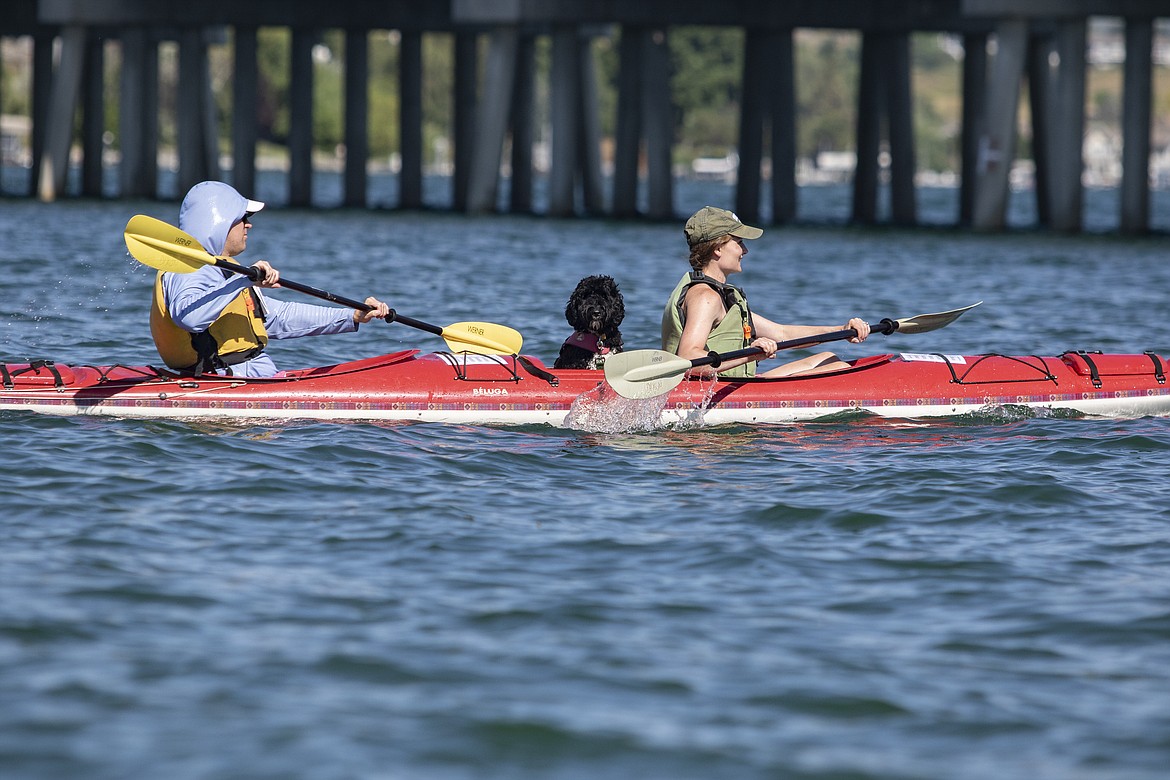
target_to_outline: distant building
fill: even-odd
[[[32,123],[30,117],[18,115],[0,115],[0,161],[5,165],[13,165],[23,167],[31,167],[31,154],[29,144]]]

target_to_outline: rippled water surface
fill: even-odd
[[[19,778],[959,778],[1163,778],[1170,758],[1170,421],[1030,417],[1006,410],[928,424],[853,418],[803,425],[606,433],[543,428],[297,423],[269,426],[48,417],[0,411],[0,776]],[[1055,354],[1067,348],[1170,352],[1164,313],[1170,278],[1167,240],[867,230],[828,226],[773,229],[751,247],[742,279],[759,311],[782,320],[837,323],[851,315],[896,317],[987,301],[943,331],[838,346],[847,357],[892,350]],[[525,334],[525,351],[552,360],[567,331],[563,301],[581,275],[612,273],[627,296],[626,344],[655,347],[662,299],[686,266],[680,224],[273,209],[258,218],[248,255],[273,260],[287,277],[349,296],[384,294],[401,313],[438,324],[477,319],[509,324]],[[125,255],[121,229],[134,212],[174,221],[175,203],[66,201],[53,205],[0,201],[0,359],[138,363],[156,361],[145,322],[153,274]],[[368,325],[357,334],[275,344],[276,361],[287,369],[443,342],[401,326]]]

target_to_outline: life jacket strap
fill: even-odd
[[[691,282],[684,287],[676,303],[679,315],[680,323],[685,326],[685,317],[682,307],[687,291],[696,284],[705,284],[711,287],[722,299],[725,309],[730,313],[733,309],[739,309],[743,322],[743,343],[745,347],[755,340],[756,332],[753,319],[746,295],[742,289],[725,282],[720,282],[697,270],[691,270],[690,275]]]
[[[607,355],[610,351],[609,347],[604,344],[604,339],[596,334],[579,331],[575,331],[565,340],[564,345],[576,347],[599,355]]]

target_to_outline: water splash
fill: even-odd
[[[680,385],[680,392],[675,394],[672,407],[664,413],[665,427],[678,431],[692,430],[707,427],[705,415],[713,400],[718,383],[714,376],[709,377],[701,376],[689,380]]]
[[[655,430],[662,428],[662,413],[668,398],[667,394],[647,399],[630,399],[620,396],[604,381],[592,389],[583,393],[575,399],[565,420],[565,426],[571,429],[600,433],[623,433]]]
[[[961,416],[967,422],[999,424],[1017,422],[1032,419],[1082,419],[1088,415],[1073,409],[1054,407],[1030,407],[1025,405],[1005,404],[984,406],[977,410]]]
[[[659,430],[690,430],[706,427],[704,416],[713,398],[717,382],[713,379],[698,379],[684,384],[680,399],[678,392],[657,396],[647,399],[630,399],[622,397],[605,382],[575,398],[565,421],[566,428],[601,433],[623,433]],[[672,405],[667,408],[669,399]]]

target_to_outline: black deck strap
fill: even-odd
[[[519,383],[521,379],[516,368],[518,355],[483,355],[481,353],[467,352],[454,353],[442,352],[434,353],[449,364],[455,371],[456,379],[463,381],[496,382],[508,382]],[[467,373],[468,357],[487,357],[495,364],[507,370],[512,375],[503,379],[497,379],[482,377],[477,377],[473,380]]]
[[[29,365],[30,369],[37,371],[43,367],[53,375],[55,384],[55,388],[61,388],[65,385],[60,373],[56,368],[53,360],[30,360]]]
[[[1152,351],[1145,351],[1144,354],[1150,358],[1154,366],[1154,372],[1156,379],[1159,384],[1165,384],[1165,376],[1161,361],[1157,354]]]
[[[1011,361],[1038,373],[1041,380],[1059,384],[1056,377],[1049,368],[1047,362],[1044,358],[1034,355],[1028,357],[1037,361],[1040,365],[1035,365],[1028,360],[1017,356],[1006,355],[998,353],[989,353],[981,355],[965,369],[962,375],[955,378],[954,382],[961,385],[968,385],[1022,383],[1037,381],[1035,377],[1030,377],[1015,379],[1002,379],[978,380],[968,379],[971,373],[984,361],[995,358]],[[948,359],[947,363],[951,366],[952,377],[956,376],[954,367]]]
[[[436,354],[446,362],[455,372],[455,376],[457,380],[467,380],[465,363],[461,366],[455,355],[451,353],[443,352],[436,352]]]
[[[951,382],[953,383],[962,384],[962,380],[957,375],[953,363],[946,355],[939,353],[929,353],[940,358],[947,366],[951,374],[952,378]]]
[[[532,361],[525,357],[518,355],[516,358],[523,368],[530,374],[535,377],[545,380],[551,387],[559,387],[559,378],[553,374],[538,367]]]
[[[98,371],[98,383],[103,384],[109,381],[117,381],[110,379],[110,375],[117,369],[122,369],[136,373],[147,379],[163,378],[163,374],[159,370],[152,366],[129,366],[121,364],[115,364],[101,367],[94,366],[93,368]]]
[[[1089,352],[1084,350],[1078,350],[1074,353],[1083,358],[1090,368],[1090,377],[1094,387],[1098,388],[1102,387],[1102,382],[1096,364],[1089,355]]]
[[[5,363],[0,363],[0,376],[2,376],[3,384],[4,388],[9,390],[14,389],[14,383]]]

